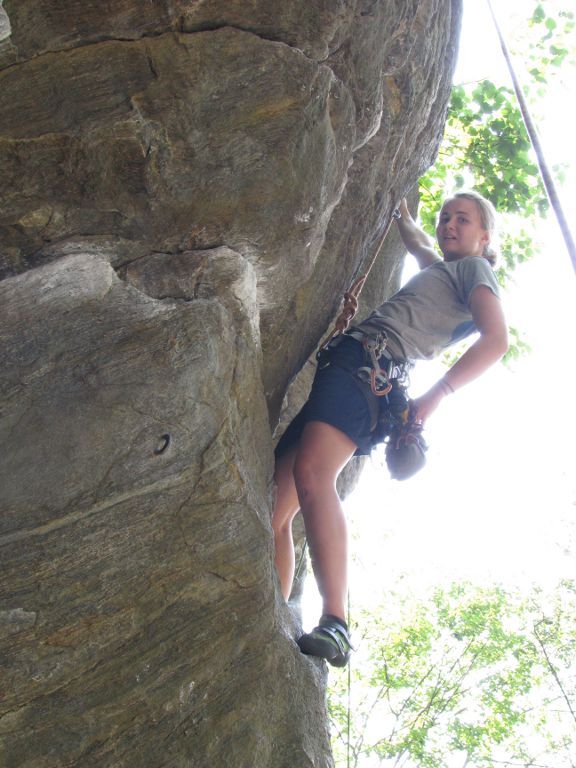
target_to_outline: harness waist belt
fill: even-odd
[[[386,347],[382,350],[381,357],[385,358],[388,362],[394,364],[389,374],[389,378],[402,378],[407,371],[411,366],[409,362],[404,360],[398,360],[394,359]],[[362,343],[366,338],[370,338],[369,335],[357,329],[352,329],[347,331],[346,331],[344,335],[348,336]]]

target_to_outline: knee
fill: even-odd
[[[292,522],[292,516],[282,516],[278,514],[273,514],[271,521],[272,528],[275,539],[284,536],[291,530]]]
[[[312,461],[303,458],[296,461],[294,467],[294,479],[300,503],[325,493],[334,487],[335,478]]]

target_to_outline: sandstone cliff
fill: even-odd
[[[0,675],[0,764],[8,768],[69,766],[155,768],[323,768],[331,765],[324,701],[324,664],[301,656],[293,641],[297,620],[279,598],[272,561],[271,517],[273,437],[284,395],[338,309],[341,293],[370,254],[395,205],[433,159],[443,127],[460,17],[460,0],[100,0],[5,0],[0,6]],[[393,233],[364,293],[366,305],[382,299],[398,276],[400,249]]]

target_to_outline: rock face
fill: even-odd
[[[294,0],[290,1],[176,0],[81,2],[76,0],[5,0],[0,10],[0,593],[0,763],[7,768],[73,766],[236,768],[323,768],[332,765],[324,701],[324,664],[301,656],[293,641],[298,620],[279,597],[272,559],[271,513],[273,437],[285,393],[338,309],[341,293],[367,261],[396,204],[433,159],[443,127],[460,17],[460,0]],[[393,232],[363,294],[366,307],[382,299],[397,278],[400,250]],[[299,391],[290,401],[297,408],[305,394]]]

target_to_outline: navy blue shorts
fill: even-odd
[[[335,365],[330,365],[317,371],[308,400],[302,409],[286,429],[276,448],[276,457],[282,455],[298,441],[307,422],[312,421],[320,421],[331,425],[343,432],[357,445],[356,455],[368,455],[372,448],[371,417],[367,401],[360,388],[355,382],[353,374]],[[355,339],[345,336],[332,353],[332,361],[339,361],[348,368],[356,369],[366,364],[365,353],[361,343]]]

